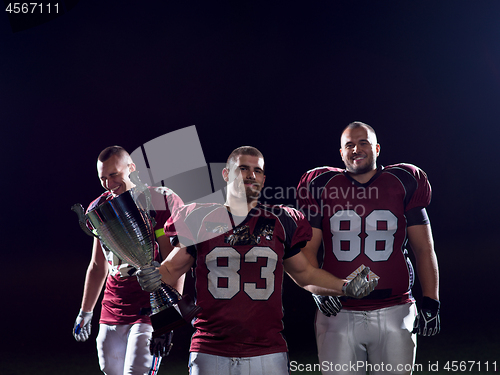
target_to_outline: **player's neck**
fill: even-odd
[[[352,177],[355,180],[361,184],[364,184],[370,181],[373,176],[377,173],[377,169],[376,168],[368,172],[360,174],[356,174],[348,171],[347,172],[351,178]]]
[[[228,196],[225,205],[226,209],[233,215],[238,216],[242,216],[246,217],[251,210],[257,205],[258,201],[257,199],[254,199],[249,202],[245,199],[240,199],[236,197],[232,196]]]

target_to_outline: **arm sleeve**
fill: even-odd
[[[285,241],[285,252],[284,259],[291,257],[300,251],[312,237],[312,229],[302,213],[295,209],[287,207],[284,207],[289,216],[289,223],[285,225],[286,238]]]
[[[430,224],[430,222],[425,208],[421,207],[415,207],[405,213],[407,221],[407,226],[420,225],[425,225]]]
[[[195,239],[192,232],[189,230],[189,226],[186,223],[186,219],[193,208],[193,204],[190,205],[187,205],[178,207],[168,219],[165,223],[164,230],[165,228],[165,234],[171,238],[171,243],[174,247],[179,242],[186,246],[194,245]]]
[[[416,181],[417,185],[415,190],[405,209],[406,213],[411,210],[415,208],[423,208],[427,207],[430,203],[431,199],[431,193],[432,189],[425,172],[419,168],[413,165],[409,164],[405,164],[404,166],[413,176]]]
[[[305,173],[301,178],[297,187],[297,207],[303,214],[310,224],[312,226],[316,228],[321,228],[322,216],[320,205],[320,198],[318,195],[319,189],[315,189],[313,183],[314,179],[322,173],[323,169],[316,169]]]

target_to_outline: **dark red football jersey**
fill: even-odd
[[[110,267],[110,273],[106,280],[103,299],[100,319],[100,323],[104,324],[115,325],[142,323],[150,323],[149,315],[141,314],[141,310],[150,308],[150,293],[142,290],[135,276],[131,277],[135,271],[132,267],[126,264],[122,264],[122,261],[111,252],[107,251],[103,248],[104,253]],[[163,187],[157,188],[149,188],[152,200],[152,207],[155,211],[153,215],[156,222],[155,231],[162,230],[167,219],[171,216],[171,212],[184,204],[181,198],[171,190]],[[114,198],[110,192],[106,191],[89,205],[87,212]],[[156,253],[157,261],[160,254]]]
[[[224,206],[217,204],[191,204],[181,208],[167,223],[165,231],[167,235],[176,236],[183,245],[189,246],[188,250],[195,259],[195,269],[197,304],[203,308],[193,324],[196,329],[191,341],[191,351],[229,357],[249,357],[287,351],[286,343],[282,335],[283,327],[282,289],[283,279],[283,259],[296,255],[312,235],[312,229],[301,213],[294,209],[283,206],[271,206],[259,204],[244,218],[233,217]]]
[[[379,277],[379,283],[374,292],[361,300],[349,298],[342,302],[345,309],[356,310],[371,310],[409,302],[412,300],[411,294],[414,272],[406,253],[408,213],[428,206],[431,198],[431,188],[425,173],[415,166],[408,164],[399,164],[379,168],[375,176],[367,184],[361,184],[354,180],[342,169],[327,167],[316,168],[303,175],[297,189],[299,206],[313,227],[321,229],[323,233],[324,256],[322,268],[339,277],[351,279],[365,267],[370,267],[370,277]]]

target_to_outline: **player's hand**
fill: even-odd
[[[164,357],[168,356],[172,346],[173,331],[170,331],[170,333],[162,335],[156,338],[150,340],[150,354],[157,357]]]
[[[440,307],[440,302],[429,297],[424,296],[422,302],[420,310],[415,320],[414,324],[414,328],[412,333],[416,333],[423,336],[434,336],[440,332],[440,317],[439,313]]]
[[[143,290],[149,292],[153,292],[160,288],[161,284],[161,275],[158,268],[161,265],[155,261],[152,266],[144,267],[140,268],[136,273],[137,279],[140,285]]]
[[[75,322],[73,329],[73,334],[76,340],[82,342],[86,341],[89,337],[91,332],[91,323],[93,312],[85,312],[80,310]]]
[[[368,280],[368,275],[370,270],[369,267],[365,267],[360,273],[358,273],[354,279],[350,281],[345,283],[342,289],[345,296],[359,299],[364,297],[370,294],[376,287],[378,283],[378,279]]]
[[[342,305],[338,297],[332,296],[323,296],[315,294],[312,294],[313,298],[319,309],[325,316],[330,317],[331,315],[336,316],[338,312],[342,309]]]

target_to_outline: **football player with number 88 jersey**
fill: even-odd
[[[226,205],[194,203],[180,208],[167,222],[165,232],[171,236],[176,247],[158,269],[140,269],[137,277],[144,290],[157,288],[159,272],[166,283],[173,283],[178,277],[194,266],[197,303],[202,309],[194,321],[195,332],[191,341],[189,369],[191,375],[215,374],[222,375],[236,374],[259,375],[266,373],[276,375],[290,374],[286,343],[282,335],[283,327],[282,288],[284,270],[288,273],[297,284],[319,294],[332,295],[348,295],[359,298],[374,290],[377,282],[369,282],[364,274],[350,282],[344,279],[339,279],[325,271],[314,268],[300,250],[311,237],[311,227],[300,212],[289,207],[260,204],[258,198],[265,181],[263,156],[256,148],[244,146],[232,151],[222,175],[227,183]]]
[[[350,279],[366,267],[370,268],[369,278],[378,280],[378,287],[368,296],[361,299],[341,299],[343,309],[336,316],[330,317],[317,312],[316,333],[320,362],[324,361],[339,364],[338,368],[351,369],[348,364],[360,361],[375,365],[370,374],[375,374],[382,363],[389,366],[384,368],[384,373],[406,374],[415,360],[416,340],[414,333],[432,335],[439,332],[438,269],[428,217],[425,209],[431,200],[431,188],[425,173],[414,165],[400,164],[377,168],[376,161],[380,148],[374,130],[364,123],[353,122],[342,133],[340,150],[346,169],[327,167],[316,168],[303,175],[297,190],[299,205],[313,227],[313,238],[304,251],[313,265],[317,263],[317,251],[322,242],[324,249],[322,268],[340,277]],[[413,267],[407,256],[406,244],[408,240],[415,256],[418,274],[424,296],[421,307],[421,314],[417,315],[411,291],[414,277]],[[349,371],[332,372],[323,373],[349,374]],[[320,312],[326,309],[319,300]]]

